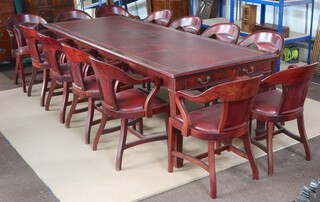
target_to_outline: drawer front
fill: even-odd
[[[11,58],[11,50],[10,43],[7,42],[9,42],[8,40],[4,40],[0,39],[0,61],[6,59]]]
[[[14,4],[13,0],[1,0],[0,3],[0,8],[1,6],[0,13],[1,18],[2,16],[3,15],[8,16],[9,14],[9,16],[14,14]]]
[[[264,62],[264,63],[242,67],[239,67],[238,75],[241,76],[250,76],[250,77],[258,75],[263,74],[264,76],[265,77],[269,75],[274,72],[273,67],[273,63],[271,62]]]
[[[0,31],[0,41],[7,41],[9,44],[9,39],[10,39],[9,35],[6,29],[7,28],[1,28]]]
[[[237,68],[229,68],[227,69],[223,69],[214,71],[210,71],[205,73],[195,74],[181,78],[177,79],[176,83],[177,88],[176,90],[188,89],[192,89],[209,86],[216,85],[224,82],[231,81],[237,74]]]
[[[32,0],[30,3],[32,8],[33,7],[35,9],[37,9],[37,7],[46,6],[52,6],[53,4],[52,0]]]
[[[3,30],[1,29],[6,29],[6,24],[7,18],[10,16],[8,15],[0,15],[0,29]]]
[[[53,9],[37,9],[39,10],[34,10],[33,13],[40,16],[46,20],[48,22],[53,22],[54,17],[54,13]]]
[[[60,6],[68,6],[72,8],[74,8],[74,5],[73,0],[53,0],[53,5],[57,7]]]

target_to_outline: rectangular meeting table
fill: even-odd
[[[174,98],[177,91],[187,89],[191,89],[208,86],[230,81],[237,76],[252,76],[263,74],[266,76],[275,72],[276,62],[278,58],[277,54],[263,52],[256,50],[207,38],[145,22],[119,16],[83,20],[69,21],[44,25],[50,30],[60,36],[73,40],[74,42],[98,51],[102,55],[108,58],[118,59],[129,63],[131,68],[135,71],[146,76],[156,76],[162,80],[162,85],[168,89],[169,94],[170,116],[174,116],[178,113]],[[182,167],[182,159],[177,159],[177,167]],[[179,138],[178,142],[180,149],[182,146],[182,138]]]
[[[177,91],[187,89],[192,89],[217,84],[231,80],[236,76],[240,76],[245,75],[252,76],[260,74],[269,75],[275,71],[275,64],[278,57],[276,54],[263,52],[256,50],[222,42],[212,39],[199,36],[149,23],[120,16],[97,18],[86,20],[78,20],[47,24],[44,26],[58,35],[72,40],[75,42],[96,50],[101,54],[107,57],[121,60],[129,63],[136,72],[146,76],[155,76],[162,79],[162,85],[168,89],[169,93],[170,115],[174,117],[177,113],[174,96]]]

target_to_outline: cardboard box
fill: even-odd
[[[263,30],[267,30],[278,31],[278,25],[269,23],[264,23],[262,24],[256,24],[254,27],[254,31]],[[289,37],[289,31],[290,31],[289,27],[283,26],[282,27],[282,33],[284,37],[285,38]]]

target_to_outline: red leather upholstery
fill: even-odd
[[[42,42],[41,41],[39,35],[38,36],[38,31],[32,28],[24,26],[25,25],[21,24],[16,26],[21,30],[26,40],[29,50],[32,61],[32,67],[33,65],[32,72],[30,82],[28,87],[27,94],[29,96],[31,96],[32,88],[33,86],[36,82],[36,77],[39,69],[43,71],[43,73],[42,86],[40,98],[40,106],[44,106],[45,100],[45,95],[48,90],[47,88],[49,80],[49,66],[43,54],[39,51],[38,44]]]
[[[119,15],[135,19],[140,19],[139,16],[135,16],[129,13],[128,11],[121,7],[116,5],[104,5],[106,6],[101,6],[96,9],[95,13],[95,17],[103,17]]]
[[[210,196],[215,199],[217,194],[216,182],[215,159],[215,154],[220,154],[223,150],[231,151],[249,160],[253,175],[253,179],[259,179],[258,169],[253,154],[251,150],[250,139],[248,131],[248,122],[255,95],[259,88],[261,77],[249,78],[242,78],[226,83],[215,86],[198,95],[195,95],[187,91],[179,91],[176,95],[175,100],[181,114],[174,117],[169,117],[168,149],[169,153],[168,166],[168,171],[173,173],[174,161],[178,157],[177,168],[182,166],[182,159],[187,160],[201,167],[209,172],[210,184]],[[196,154],[189,152],[183,151],[182,146],[182,139],[181,135],[208,141],[208,150],[201,154]],[[185,102],[187,100],[191,102],[200,103],[217,102],[214,105],[198,109],[192,111],[187,108]],[[236,148],[232,143],[232,138],[242,138],[245,152]],[[208,156],[208,163],[200,160]],[[224,143],[222,147],[221,142]]]
[[[282,35],[276,32],[272,31],[265,31],[261,30],[263,31],[257,31],[253,33],[252,33],[243,39],[238,45],[248,47],[252,46],[256,46],[257,49],[263,51],[279,54],[277,55],[281,56],[283,48],[284,43],[284,39]]]
[[[29,51],[29,50],[26,44],[25,38],[19,29],[15,26],[22,23],[26,26],[34,27],[38,25],[39,23],[44,24],[46,24],[46,21],[41,17],[37,15],[31,14],[17,14],[13,16],[12,16],[7,19],[7,31],[10,37],[10,41],[12,52],[12,57],[17,59],[16,60],[14,75],[14,83],[17,84],[18,82],[18,75],[20,75],[21,83],[22,81],[23,92],[26,92],[26,86],[24,66],[23,60],[31,57]],[[39,51],[42,52],[41,47],[39,47]]]
[[[231,43],[236,44],[238,40],[240,32],[240,28],[238,25],[231,23],[218,23],[206,29],[201,35],[202,36],[212,38],[229,43]]]
[[[198,17],[194,16],[184,16],[186,17],[182,17],[176,20],[172,23],[171,23],[169,27],[173,29],[176,29],[184,31],[190,33],[195,34],[199,34],[202,24],[202,19]]]
[[[133,78],[128,73],[113,65],[112,64],[103,62],[91,57],[91,61],[98,83],[100,92],[103,97],[102,106],[102,110],[103,114],[99,129],[94,142],[94,149],[95,151],[100,137],[104,132],[104,128],[108,118],[108,116],[121,119],[121,124],[120,141],[118,147],[116,162],[116,169],[121,171],[123,153],[125,149],[141,144],[154,141],[167,139],[167,135],[152,137],[148,137],[142,134],[140,129],[140,133],[128,127],[129,123],[129,119],[134,119],[139,120],[145,117],[151,117],[155,114],[158,114],[163,112],[167,113],[167,104],[155,96],[160,87],[160,80],[155,77]],[[136,88],[125,90],[119,92],[115,91],[118,81],[126,85],[136,85],[148,82],[154,83],[154,87],[149,93]],[[130,143],[126,143],[127,134],[128,130],[140,139]],[[142,123],[139,128],[142,129]],[[167,122],[167,115],[166,120]]]
[[[76,20],[88,19],[92,19],[92,18],[89,14],[84,11],[80,10],[70,10],[68,11],[63,11],[57,14],[55,18],[55,22],[71,21]]]
[[[172,12],[169,10],[161,10],[153,12],[152,12],[144,19],[142,20],[144,21],[156,24],[163,26],[168,26],[171,20],[172,16]]]
[[[261,134],[251,138],[253,143],[267,153],[268,157],[268,174],[273,175],[274,166],[273,159],[273,144],[272,139],[274,135],[282,133],[298,141],[303,143],[307,160],[311,159],[309,147],[307,141],[307,137],[304,124],[303,115],[304,104],[310,81],[318,64],[318,63],[312,64],[300,67],[294,66],[290,66],[289,69],[275,73],[262,80],[261,84],[261,88],[264,92],[257,94],[252,111],[252,119],[267,122],[267,127],[266,134]],[[284,121],[285,122],[289,121],[297,119],[297,121],[299,132],[299,136],[285,129]],[[265,139],[266,137],[267,146],[262,145],[258,140]],[[282,90],[276,89],[275,86],[280,86]],[[273,130],[275,125],[279,130]]]
[[[57,86],[58,85],[63,84],[63,89],[61,105],[60,110],[60,123],[65,123],[65,119],[66,109],[68,104],[69,92],[71,89],[72,79],[70,73],[69,68],[65,61],[63,60],[64,56],[62,49],[61,43],[55,39],[42,35],[40,35],[41,42],[43,47],[43,52],[49,65],[50,70],[51,84],[46,101],[45,110],[49,110],[51,99]]]
[[[72,84],[73,96],[73,100],[70,109],[69,113],[66,120],[66,127],[70,127],[71,118],[73,114],[85,111],[82,109],[76,109],[78,102],[82,99],[86,99],[88,102],[88,115],[86,123],[85,136],[85,143],[88,144],[90,143],[90,139],[91,127],[99,122],[99,120],[95,121],[93,119],[94,115],[94,111],[96,108],[95,102],[98,100],[101,100],[101,95],[98,88],[96,81],[95,75],[86,75],[87,69],[90,68],[90,55],[82,50],[77,49],[64,44],[62,44],[62,49],[66,56],[67,61],[69,65],[70,70],[70,74],[73,82]]]

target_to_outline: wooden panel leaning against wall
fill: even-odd
[[[14,10],[14,4],[13,0],[0,0],[0,45],[0,62],[3,62],[11,59],[11,53],[10,40],[6,27],[7,18],[13,15],[14,15],[15,11]]]
[[[22,0],[23,10],[23,12],[36,14],[42,17],[48,22],[53,22],[56,15],[60,12],[74,9],[74,1],[72,0]]]
[[[189,0],[147,0],[147,9],[148,13],[160,10],[167,9],[171,10],[173,14],[171,21],[172,22],[178,18],[190,15],[189,12]]]

